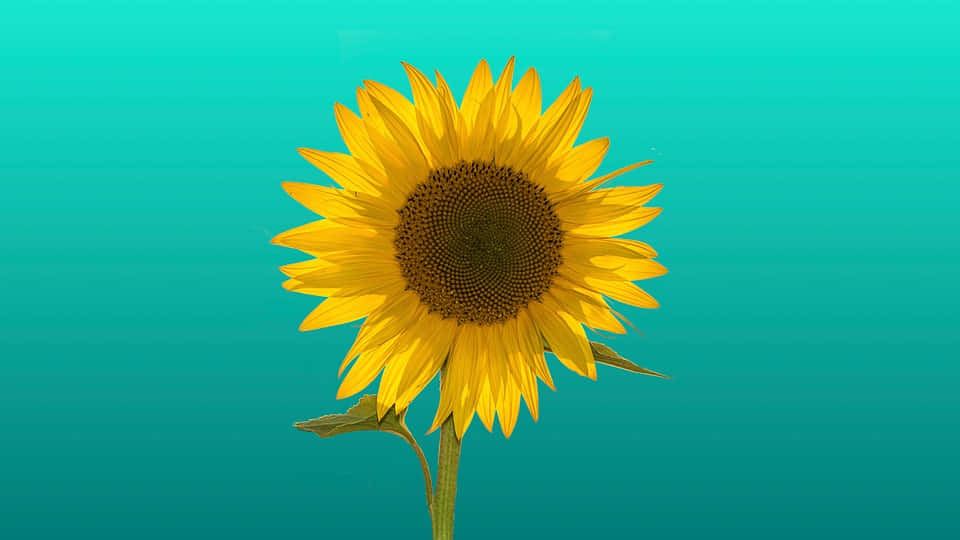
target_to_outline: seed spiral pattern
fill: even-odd
[[[437,312],[444,318],[454,318],[460,323],[487,325],[509,320],[530,302],[538,299],[549,289],[561,263],[560,251],[563,235],[558,217],[542,186],[533,182],[522,172],[488,161],[462,161],[452,166],[434,169],[413,191],[398,211],[400,218],[394,241],[396,256],[409,289],[414,290],[431,312]]]

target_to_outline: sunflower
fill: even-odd
[[[656,300],[632,282],[665,274],[650,245],[616,237],[652,221],[661,209],[644,206],[662,186],[599,188],[602,184],[649,161],[640,162],[592,179],[608,148],[610,139],[600,138],[574,146],[593,93],[575,78],[543,113],[539,76],[531,67],[513,88],[514,58],[510,59],[495,83],[486,60],[478,64],[459,105],[439,71],[435,84],[413,66],[403,63],[412,89],[413,103],[395,90],[371,80],[356,90],[360,116],[337,102],[334,115],[349,154],[299,148],[301,155],[335,181],[341,188],[284,182],[287,194],[323,218],[277,235],[272,242],[307,253],[312,259],[282,267],[288,290],[327,298],[303,320],[300,330],[311,330],[365,319],[339,370],[350,367],[336,395],[339,399],[361,391],[380,376],[376,410],[381,418],[393,408],[401,416],[415,397],[443,369],[440,400],[431,431],[452,415],[458,438],[463,436],[475,413],[490,431],[497,416],[503,433],[509,438],[517,419],[521,396],[535,421],[538,416],[538,379],[554,389],[544,354],[547,349],[568,369],[595,380],[595,364],[584,327],[624,334],[623,317],[608,305],[607,298],[637,307],[656,308]]]

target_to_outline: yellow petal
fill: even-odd
[[[573,204],[612,206],[625,206],[632,207],[644,205],[657,195],[662,188],[664,184],[654,184],[643,186],[627,186],[599,189],[592,191],[581,196],[558,204],[558,206],[565,206]]]
[[[494,127],[496,144],[495,157],[497,162],[515,169],[520,170],[517,165],[521,152],[522,134],[520,130],[521,126],[521,121],[518,113],[515,107],[511,103],[507,102],[508,110],[503,111],[502,117]]]
[[[590,366],[593,362],[592,355],[588,341],[581,325],[568,313],[555,304],[546,294],[540,302],[533,301],[527,306],[537,328],[543,336],[558,359],[569,369],[583,376],[589,376],[591,371]]]
[[[642,205],[652,199],[661,188],[663,184],[656,184],[649,186],[644,186],[640,188],[612,188],[597,190],[559,202],[555,206],[558,216],[564,221],[579,224],[588,224],[627,220],[650,209],[644,209]]]
[[[338,264],[299,275],[297,278],[311,286],[325,288],[353,287],[367,285],[376,285],[385,281],[396,279],[400,274],[396,261],[391,258],[372,259],[362,255],[356,255],[352,258],[338,261]]]
[[[483,59],[478,64],[473,74],[463,97],[461,104],[460,111],[468,125],[473,125],[474,117],[479,109],[481,103],[492,88],[492,77],[488,63]]]
[[[416,362],[410,362],[403,374],[399,386],[400,390],[396,400],[397,410],[405,410],[409,404],[435,376],[446,360],[456,334],[457,324],[454,319],[442,319],[435,314],[431,314],[421,321],[423,327],[431,329],[424,336],[425,343]]]
[[[585,223],[572,222],[565,223],[568,232],[584,236],[608,237],[628,233],[648,223],[661,213],[662,208],[654,207],[638,207],[625,212],[619,217],[606,222],[599,221],[597,217],[592,214],[587,218],[581,218],[589,221]]]
[[[385,133],[385,127],[379,113],[373,104],[369,92],[365,89],[359,86],[356,91],[357,103],[366,129],[368,133],[372,130]],[[376,141],[371,138],[372,145],[377,148]],[[378,155],[382,158],[381,150],[377,149]]]
[[[298,151],[305,159],[325,173],[345,190],[356,192],[379,194],[375,181],[368,176],[352,156],[333,152],[328,152],[299,147]]]
[[[515,383],[511,382],[504,385],[498,397],[497,410],[500,423],[501,429],[505,437],[509,438],[516,424],[519,410],[520,394],[519,389]]]
[[[502,383],[499,370],[499,365],[491,355],[490,338],[490,327],[482,327],[474,326],[471,332],[464,332],[463,335],[472,334],[472,347],[474,354],[472,368],[468,373],[468,378],[458,407],[454,408],[454,415],[458,436],[462,437],[471,422],[479,400],[481,390],[485,380],[489,382],[491,391],[495,396],[498,388]]]
[[[412,326],[413,322],[422,316],[425,310],[416,293],[405,289],[405,282],[400,281],[397,287],[391,290],[387,300],[373,313],[367,318],[361,327],[353,344],[344,358],[340,368],[341,372],[357,355],[373,349],[394,338],[404,329]]]
[[[401,378],[407,367],[413,364],[415,370],[420,352],[423,348],[425,340],[423,335],[413,332],[405,332],[398,339],[399,346],[394,350],[392,357],[388,360],[383,372],[377,394],[378,420],[382,418],[391,408],[395,407],[397,395],[400,389]]]
[[[364,161],[377,168],[382,172],[382,167],[377,152],[367,136],[366,129],[363,124],[363,120],[348,108],[340,103],[335,103],[335,117],[343,140],[353,157]]]
[[[610,139],[606,137],[584,143],[573,148],[563,156],[557,175],[560,179],[570,182],[579,182],[587,178],[595,172],[600,165],[609,147]]]
[[[629,281],[633,281],[649,279],[661,276],[667,274],[668,270],[662,265],[656,261],[649,259],[623,259],[616,257],[598,257],[594,259],[593,264],[605,268],[609,268],[619,276]]]
[[[461,401],[469,371],[472,367],[472,359],[468,362],[463,352],[464,347],[468,345],[467,341],[471,336],[464,336],[464,330],[471,327],[461,326],[457,330],[445,367],[444,373],[441,379],[441,387],[439,404],[433,421],[428,433],[438,428],[453,412],[454,406]]]
[[[521,169],[534,177],[539,178],[543,170],[554,153],[567,130],[577,111],[579,96],[574,95],[570,100],[565,102],[565,106],[556,116],[554,120],[548,121],[546,113],[541,119],[537,127],[527,137],[523,144],[526,150],[527,154],[519,160]]]
[[[575,77],[567,87],[561,94],[547,109],[531,128],[526,138],[525,144],[533,147],[533,143],[543,139],[543,134],[550,130],[555,128],[558,122],[571,105],[575,103],[579,97],[581,88],[579,77]],[[535,147],[539,150],[541,147],[538,145]],[[544,155],[544,159],[550,157]]]
[[[320,253],[313,252],[318,259],[330,264],[329,270],[333,270],[337,267],[364,267],[381,264],[391,270],[391,275],[398,277],[392,270],[397,267],[391,263],[395,260],[392,254],[374,245],[362,245],[349,250],[339,250]],[[297,278],[308,282],[311,277],[307,274],[302,274]]]
[[[573,336],[578,347],[576,351],[570,350],[565,354],[574,361],[579,363],[579,359],[575,357],[577,354],[584,355],[580,358],[585,358],[586,370],[585,376],[592,379],[596,379],[596,369],[592,351],[591,349],[582,324],[574,317],[561,305],[556,302],[554,297],[550,295],[544,295],[542,299],[542,303],[545,309],[557,315],[563,322],[566,327]],[[559,357],[555,351],[555,356]]]
[[[509,149],[505,146],[508,140],[514,139],[520,129],[519,119],[511,98],[512,78],[515,58],[511,56],[492,91],[495,96],[490,119],[491,123],[490,128],[494,133],[493,141],[494,147],[490,152],[498,157],[509,153]]]
[[[623,278],[630,281],[655,277],[668,273],[667,269],[649,257],[657,255],[649,246],[640,242],[624,239],[600,238],[587,238],[568,235],[560,252],[566,262],[567,270],[578,275],[587,275],[601,279],[616,281]]]
[[[416,160],[416,155],[408,156],[391,136],[386,132],[386,128],[381,129],[373,127],[371,123],[366,123],[368,135],[373,143],[378,149],[389,182],[388,185],[398,194],[400,200],[405,200],[414,187],[427,176],[426,163],[422,160]]]
[[[382,205],[382,202],[367,195],[324,186],[293,182],[282,182],[282,188],[295,200],[310,210],[333,221],[362,228],[394,228],[399,221],[396,211]]]
[[[515,62],[515,56],[511,56],[508,60],[498,79],[496,86],[496,90],[505,90],[507,94],[509,94],[512,86],[512,80]]]
[[[577,250],[577,256],[589,259],[606,256],[633,259],[655,258],[658,254],[652,247],[645,243],[635,240],[619,238],[604,238],[584,237],[571,234],[564,236],[564,247]]]
[[[425,178],[429,168],[418,138],[411,129],[416,129],[417,122],[415,112],[413,113],[412,124],[399,116],[384,103],[374,96],[370,96],[374,105],[380,114],[386,129],[403,154],[404,162],[415,169],[411,172],[415,176]]]
[[[410,83],[415,105],[417,109],[422,109],[426,114],[428,119],[434,124],[439,124],[441,117],[439,113],[439,104],[436,89],[426,76],[415,67],[405,62],[401,62],[407,74]]]
[[[306,286],[303,282],[295,279],[288,279],[282,283],[282,286],[289,291],[312,296],[321,296],[326,297],[337,294],[340,290],[331,288],[314,288]]]
[[[384,119],[369,93],[362,88],[357,88],[357,94],[358,104],[362,114],[367,135],[377,152],[384,169],[385,175],[389,180],[388,184],[394,192],[399,193],[401,201],[405,199],[414,186],[423,179],[425,172],[413,167],[410,159],[393,137],[387,127]]]
[[[424,145],[423,150],[430,168],[454,163],[454,159],[450,151],[450,146],[444,142],[445,137],[451,136],[446,132],[446,123],[444,119],[436,89],[425,75],[409,64],[402,63],[407,72],[416,106],[416,120],[420,136]]]
[[[539,416],[538,389],[535,376],[527,365],[523,369],[524,382],[520,385],[522,389],[529,387],[529,390],[522,390],[522,396],[534,421],[538,421]]]
[[[341,280],[343,284],[334,286],[318,282],[313,274],[321,274],[326,270],[321,270],[311,274],[309,279],[288,280],[294,282],[288,286],[285,282],[284,287],[297,293],[325,296],[352,296],[370,294],[384,294],[388,290],[395,290],[398,285],[405,285],[402,279],[387,272],[382,273],[375,276],[363,276]],[[341,272],[341,267],[330,267],[331,271]]]
[[[575,77],[553,103],[548,108],[541,117],[537,127],[538,131],[544,131],[554,124],[561,116],[564,110],[568,107],[570,103],[577,99],[580,94],[581,89],[581,85],[579,77]]]
[[[367,316],[372,311],[384,302],[386,295],[363,295],[361,296],[337,297],[327,298],[304,319],[300,326],[301,331],[313,330],[348,323]]]
[[[567,151],[574,143],[581,130],[587,114],[592,98],[592,88],[587,88],[581,93],[577,102],[577,107],[572,116],[567,123],[563,134],[557,143],[552,155]]]
[[[585,276],[589,276],[604,280],[617,281],[625,279],[613,269],[604,268],[596,265],[588,261],[574,258],[570,256],[571,250],[565,245],[561,250],[561,256],[564,260],[562,268],[560,270],[560,275],[569,275],[578,277]]]
[[[317,255],[328,252],[346,250],[377,250],[383,252],[389,251],[392,240],[386,231],[379,231],[354,227],[346,227],[339,223],[325,219],[309,223],[284,232],[279,234],[272,239],[271,243],[300,250]]]
[[[600,308],[591,303],[583,303],[582,306],[586,316],[585,324],[594,330],[602,330],[618,334],[625,334],[626,330],[609,308]]]
[[[393,114],[397,116],[411,129],[416,129],[415,109],[413,104],[399,92],[388,86],[382,84],[375,81],[365,80],[364,85],[369,96],[385,105]]]
[[[466,136],[463,140],[462,155],[465,160],[491,160],[494,140],[493,117],[496,101],[496,94],[492,89],[483,100],[475,115],[472,123],[468,125]]]
[[[507,357],[503,341],[502,324],[478,327],[479,341],[482,345],[481,361],[477,363],[477,368],[474,373],[477,383],[475,387],[479,387],[484,377],[489,381],[492,395],[498,396],[502,386],[510,380],[509,369],[507,365]]]
[[[508,347],[508,360],[514,382],[520,389],[520,393],[526,403],[531,415],[536,422],[538,418],[538,394],[536,378],[530,363],[523,357],[524,353],[523,347],[519,342],[519,337],[516,333],[517,326],[515,319],[504,324],[505,327],[513,326],[513,335],[509,336],[505,333],[505,343]],[[510,339],[514,340],[511,345]]]
[[[583,276],[582,281],[587,288],[621,302],[638,307],[647,308],[655,308],[660,306],[654,298],[630,281],[609,281],[593,278],[589,276]]]
[[[519,386],[521,394],[527,399],[529,408],[529,399],[536,396],[536,381],[528,363],[523,357],[522,348],[516,318],[505,322],[501,325],[502,335],[500,342],[505,351],[506,363],[511,377],[515,384]],[[537,404],[535,400],[531,412],[536,419]]]
[[[494,106],[493,120],[495,124],[506,119],[506,112],[512,109],[511,92],[515,57],[511,57],[505,66],[493,88],[496,99]]]
[[[296,278],[297,276],[332,266],[331,264],[322,260],[314,259],[307,260],[282,266],[279,268],[285,275],[292,278]]]
[[[512,94],[512,99],[519,114],[522,126],[522,134],[525,135],[533,126],[540,115],[542,107],[540,81],[538,74],[534,68],[529,68],[519,82]]]
[[[339,387],[336,396],[338,400],[357,393],[365,388],[374,380],[390,357],[396,338],[361,355],[344,378]]]
[[[604,305],[602,308],[602,297],[592,298],[580,289],[565,284],[566,280],[558,277],[548,294],[554,297],[558,303],[568,309],[571,313],[576,318],[594,330],[604,330],[621,334],[626,332],[623,327]]]
[[[553,390],[556,390],[544,357],[543,343],[540,333],[536,328],[528,310],[524,309],[519,311],[516,319],[519,342],[523,358],[528,364],[531,370]]]
[[[464,325],[460,327],[448,359],[441,387],[441,399],[430,432],[439,427],[449,415],[453,415],[458,437],[462,437],[472,420],[479,394],[480,386],[471,386],[471,379],[482,352],[475,326]]]
[[[649,164],[653,162],[651,159],[626,166],[607,174],[585,182],[568,187],[561,192],[552,194],[551,199],[554,203],[558,204],[573,197],[580,197],[603,184],[614,178],[632,170]]]
[[[485,380],[481,389],[476,412],[481,421],[488,431],[492,431],[496,412],[496,400],[492,393],[489,382]]]
[[[444,142],[449,146],[449,152],[454,162],[460,158],[460,140],[463,121],[458,107],[451,91],[449,87],[439,71],[435,71],[437,83],[436,87],[441,108],[441,112],[446,128],[447,137],[444,138]]]

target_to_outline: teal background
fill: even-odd
[[[730,1],[545,3],[170,1],[56,1],[11,3],[0,9],[0,306],[0,538],[428,538],[429,527],[416,460],[399,438],[361,433],[325,441],[292,429],[291,422],[342,410],[351,403],[335,401],[336,367],[356,331],[355,325],[303,334],[296,328],[315,300],[283,291],[277,266],[300,259],[296,252],[267,244],[270,237],[311,217],[279,189],[281,180],[326,181],[294,152],[297,146],[343,150],[332,114],[336,100],[355,107],[354,86],[372,78],[409,92],[400,60],[443,73],[459,95],[481,56],[498,69],[515,53],[520,69],[537,66],[551,100],[575,74],[596,91],[582,140],[607,135],[614,140],[602,172],[648,157],[657,162],[622,178],[628,184],[664,183],[661,217],[634,235],[657,247],[671,274],[645,284],[664,306],[656,311],[624,310],[641,331],[606,341],[624,355],[675,377],[669,382],[604,368],[594,383],[554,366],[558,393],[543,389],[540,422],[533,424],[525,410],[511,440],[475,426],[466,436],[457,513],[458,539],[488,538],[956,538],[960,530],[960,372],[958,344],[960,50],[957,3],[948,1]],[[422,435],[436,405],[436,387],[415,403],[409,422]],[[423,442],[434,454],[436,434]]]

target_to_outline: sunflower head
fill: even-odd
[[[479,63],[459,104],[438,71],[435,83],[406,63],[414,102],[389,87],[368,80],[356,91],[360,115],[336,103],[335,118],[350,154],[300,149],[302,155],[334,180],[340,188],[285,182],[287,193],[323,218],[278,235],[272,242],[306,252],[312,259],[282,267],[288,290],[327,298],[300,324],[304,331],[365,319],[339,371],[350,367],[338,391],[338,398],[358,393],[381,374],[376,406],[381,417],[393,408],[400,415],[442,368],[441,395],[433,429],[452,415],[458,436],[462,437],[475,413],[489,430],[496,416],[506,437],[513,431],[522,397],[535,420],[538,415],[537,379],[554,388],[544,355],[545,345],[566,368],[596,379],[596,367],[584,327],[624,334],[623,317],[607,304],[607,298],[646,309],[658,306],[655,300],[632,282],[664,274],[653,249],[642,242],[615,237],[634,230],[654,218],[661,209],[644,206],[662,186],[603,188],[605,181],[649,162],[644,161],[592,179],[610,144],[606,137],[575,145],[593,93],[575,78],[546,110],[542,110],[539,76],[531,67],[514,87],[512,57],[495,83],[485,60]]]

